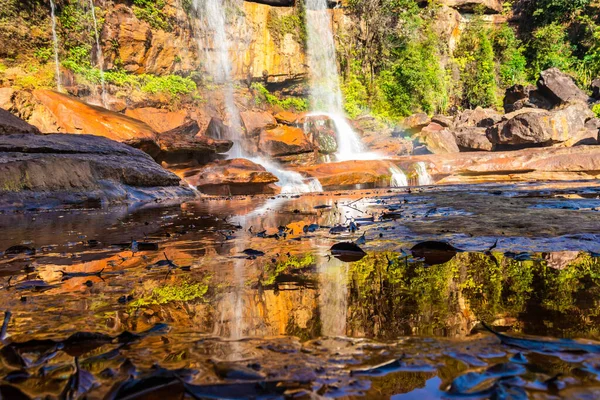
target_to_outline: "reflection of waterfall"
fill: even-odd
[[[54,51],[56,82],[58,92],[62,91],[60,71],[59,57],[58,53],[59,49],[58,42],[58,38],[56,28],[55,4],[53,0],[50,0],[51,11],[52,27],[52,32],[54,48]]]
[[[433,185],[433,180],[429,174],[427,170],[427,168],[424,162],[419,162],[415,165],[415,169],[418,177],[418,182],[419,186]]]
[[[348,287],[347,283],[348,265],[332,257],[329,262],[321,258],[318,263],[317,270],[319,277],[319,306],[322,336],[346,336],[347,303]]]
[[[230,59],[231,44],[227,32],[227,21],[226,6],[232,6],[231,0],[193,0],[193,5],[200,19],[200,29],[206,28],[207,37],[197,34],[197,40],[200,52],[204,52],[206,62],[205,66],[215,82],[223,85],[223,92],[226,110],[229,117],[231,137],[227,138],[235,143],[228,154],[229,158],[238,158],[242,156],[240,141],[241,123],[238,109],[234,101],[234,89],[232,79],[232,67]]]
[[[300,174],[298,172],[285,170],[274,163],[263,158],[252,158],[249,160],[261,165],[269,172],[276,176],[280,180],[275,184],[281,187],[281,194],[296,194],[303,193],[322,192],[323,189],[320,183],[317,179],[305,178]]]
[[[89,0],[91,11],[92,16],[94,24],[94,28],[96,44],[96,53],[98,65],[100,72],[101,86],[102,94],[101,92],[102,103],[105,108],[107,108],[106,90],[105,86],[104,65],[104,60],[102,50],[100,43],[97,20],[95,12],[95,8],[93,0]]]
[[[337,133],[338,145],[337,160],[359,159],[364,149],[359,138],[343,116],[343,101],[337,67],[335,44],[326,0],[306,0],[307,51],[308,61],[311,77],[311,108],[316,111],[324,111],[334,121]]]
[[[390,187],[407,187],[408,185],[408,181],[406,176],[403,171],[399,168],[395,166],[391,166],[390,169],[391,175],[392,173]]]

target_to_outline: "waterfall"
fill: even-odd
[[[339,161],[355,159],[376,159],[375,154],[365,155],[364,148],[359,137],[344,117],[343,106],[343,101],[336,59],[336,52],[332,27],[328,11],[327,0],[306,0],[307,53],[310,72],[310,95],[311,109],[316,113],[329,116],[334,122],[337,134],[338,150],[336,157]]]
[[[201,29],[207,29],[204,35],[197,36],[199,51],[203,52],[207,61],[205,65],[214,82],[222,85],[226,111],[229,116],[231,137],[226,138],[233,141],[234,145],[228,154],[229,158],[237,158],[242,157],[242,151],[240,143],[241,123],[238,109],[234,101],[234,89],[231,75],[232,69],[230,58],[231,45],[227,33],[227,17],[225,8],[232,0],[193,0],[193,6],[199,16]]]
[[[427,168],[424,162],[419,162],[415,165],[415,169],[418,177],[418,182],[419,186],[424,186],[431,185],[433,184],[433,180],[427,170]]]
[[[403,171],[399,168],[395,166],[391,166],[390,169],[391,174],[392,174],[391,178],[390,187],[396,188],[401,187],[407,187],[408,185],[408,181],[406,176]]]
[[[281,194],[296,194],[305,193],[322,192],[323,190],[322,186],[317,179],[307,179],[297,172],[293,171],[285,170],[273,162],[265,159],[256,157],[258,158],[250,158],[251,161],[261,165],[269,172],[276,176],[280,180],[275,184],[281,187]]]
[[[61,92],[62,90],[60,71],[59,57],[58,53],[59,49],[58,42],[58,38],[56,28],[55,4],[53,0],[50,0],[51,11],[52,27],[52,32],[54,48],[54,54],[55,64],[56,72],[55,70],[56,79],[57,91]]]
[[[89,0],[91,12],[94,24],[94,28],[96,45],[97,52],[96,56],[98,64],[100,71],[101,87],[102,93],[101,92],[102,103],[105,108],[107,108],[106,89],[105,79],[104,72],[104,60],[101,46],[100,45],[100,41],[96,16],[95,11],[94,0]]]

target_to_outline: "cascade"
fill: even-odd
[[[391,178],[390,187],[395,187],[393,188],[402,187],[407,187],[408,185],[408,181],[406,176],[403,171],[399,168],[395,166],[391,166],[390,169],[391,174],[392,174]]]
[[[207,61],[205,65],[214,82],[222,85],[226,111],[229,116],[232,135],[228,139],[233,141],[234,145],[228,154],[229,158],[237,158],[242,157],[242,151],[240,143],[241,122],[239,116],[239,112],[234,101],[234,89],[231,74],[232,68],[230,56],[231,44],[228,37],[226,7],[230,5],[230,0],[193,0],[193,6],[197,13],[202,29],[206,30],[203,35],[197,35],[197,42],[201,53],[203,52]]]
[[[193,6],[197,13],[204,35],[197,35],[198,51],[203,52],[207,61],[206,68],[215,82],[223,85],[223,92],[227,114],[229,115],[231,136],[225,139],[233,140],[234,144],[228,154],[228,158],[246,158],[264,167],[279,179],[278,185],[282,187],[282,194],[295,194],[322,191],[320,183],[316,180],[308,180],[304,178],[297,172],[284,170],[273,161],[258,157],[245,154],[240,143],[242,139],[240,133],[242,128],[238,109],[234,101],[234,89],[232,75],[232,68],[230,52],[232,47],[227,31],[228,24],[226,6],[235,6],[234,0],[194,0]]]
[[[102,50],[100,43],[97,20],[95,11],[94,0],[89,0],[90,7],[91,13],[93,20],[96,45],[96,55],[98,66],[100,70],[101,87],[102,93],[101,92],[102,103],[105,108],[107,108],[106,87],[104,72],[104,60]]]
[[[315,114],[329,116],[334,122],[337,134],[338,148],[336,159],[340,161],[355,159],[376,159],[376,155],[372,153],[366,153],[359,137],[344,117],[343,101],[336,59],[336,52],[332,27],[328,11],[327,0],[306,0],[307,53],[310,76],[310,96],[311,108]]]
[[[59,57],[58,53],[59,49],[58,42],[58,38],[56,28],[56,24],[55,5],[54,0],[50,0],[51,11],[52,27],[53,44],[54,48],[55,70],[57,91],[61,92],[62,90],[60,71]]]
[[[427,168],[424,162],[419,162],[415,165],[415,169],[418,177],[418,182],[419,186],[424,186],[431,185],[433,184],[433,180],[427,170]]]

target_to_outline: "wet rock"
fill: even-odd
[[[185,123],[187,117],[187,113],[185,110],[173,111],[151,107],[141,107],[143,108],[129,109],[125,110],[125,115],[140,121],[144,122],[154,130],[157,132],[167,132],[179,127]]]
[[[232,159],[228,160],[217,161],[200,168],[190,169],[183,172],[184,179],[203,193],[214,195],[244,195],[264,193],[265,194],[275,194],[279,193],[279,189],[274,185],[278,180],[273,174],[267,172],[265,168],[246,159]]]
[[[520,146],[537,145],[546,146],[567,141],[577,137],[585,127],[586,121],[594,116],[587,105],[583,103],[574,103],[553,111],[533,110],[522,110],[512,115],[507,113],[504,121],[488,129],[487,134],[488,138],[493,144],[503,146]]]
[[[262,130],[267,129],[272,129],[277,126],[277,122],[275,118],[271,114],[267,112],[248,111],[244,111],[240,113],[241,119],[246,131],[249,136],[258,136]]]
[[[273,157],[283,156],[310,152],[314,150],[314,146],[313,145],[306,136],[303,129],[292,127],[282,125],[274,129],[261,131],[259,142],[259,150],[263,153]]]
[[[558,105],[567,103],[580,101],[586,103],[589,99],[586,93],[577,86],[573,78],[562,72],[557,68],[552,68],[541,72],[537,85],[538,89],[542,95],[550,100],[554,105]]]
[[[49,208],[70,205],[121,202],[150,201],[194,195],[188,190],[179,186],[180,179],[175,175],[163,169],[148,155],[138,150],[105,138],[91,135],[34,135],[0,135],[0,186],[1,198],[0,207],[5,208],[45,207]]]
[[[490,108],[484,108],[478,107],[474,110],[466,109],[455,118],[455,126],[459,128],[464,127],[489,127],[494,125],[502,120],[502,115],[495,110]]]
[[[0,135],[8,134],[23,133],[37,134],[40,133],[39,129],[31,125],[7,111],[0,109]]]
[[[431,120],[427,114],[423,113],[418,113],[410,116],[404,119],[402,126],[407,132],[412,133],[417,133],[430,124]]]
[[[319,180],[324,189],[329,189],[344,188],[360,186],[373,187],[389,187],[392,173],[391,170],[394,166],[393,163],[385,161],[345,161],[347,162],[328,163],[299,168],[297,169],[302,173]]]
[[[223,123],[223,121],[217,118],[213,117],[210,121],[205,131],[202,135],[211,138],[221,140],[226,140],[233,136],[232,135],[228,126]]]
[[[447,129],[435,123],[431,123],[420,132],[416,137],[424,143],[429,151],[435,154],[452,153],[457,153],[460,151],[457,145],[454,135]]]
[[[456,143],[461,151],[467,152],[470,151],[491,151],[493,147],[492,144],[486,135],[486,128],[470,127],[462,127],[464,128],[459,128],[453,131],[456,139]]]

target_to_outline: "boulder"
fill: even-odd
[[[456,143],[462,152],[477,151],[491,151],[493,147],[492,144],[486,135],[486,128],[474,127],[462,127],[453,131],[456,139]]]
[[[449,128],[453,126],[454,122],[452,118],[447,116],[441,115],[434,115],[431,120],[431,122],[436,123],[441,126]]]
[[[525,108],[538,108],[550,110],[554,104],[543,96],[535,86],[531,85],[525,86],[517,84],[507,89],[505,93],[503,104],[505,112],[510,113]]]
[[[172,199],[180,197],[193,197],[193,192],[186,188],[180,186],[180,178],[159,166],[149,155],[137,149],[99,136],[59,134],[43,135],[19,134],[0,135],[0,208],[20,209],[68,207],[74,205],[82,205],[89,206],[120,202],[126,203]]]
[[[253,111],[244,111],[240,113],[241,119],[246,131],[249,136],[258,136],[262,130],[275,128],[277,125],[277,120],[270,113],[262,111],[261,112]]]
[[[434,154],[453,153],[457,153],[460,151],[456,143],[456,140],[453,134],[447,128],[435,123],[431,123],[420,132],[417,138],[424,143],[429,151]]]
[[[129,109],[125,110],[125,115],[135,119],[144,122],[157,132],[166,132],[174,129],[184,124],[187,117],[187,113],[185,110],[173,111],[151,107],[141,107],[143,108]]]
[[[222,195],[226,196],[233,195],[272,194],[279,194],[279,188],[273,184],[278,182],[278,178],[269,172],[264,167],[246,159],[230,159],[217,161],[199,168],[196,168],[183,171],[182,175],[186,182],[195,187],[201,192],[212,195]]]
[[[590,87],[592,94],[592,98],[596,100],[600,100],[600,78],[593,80]],[[1,102],[0,105],[1,107]]]
[[[368,161],[347,161],[321,164],[300,168],[298,169],[300,173],[319,180],[323,188],[329,190],[333,190],[353,188],[386,187],[390,186],[393,173],[399,169],[392,162],[381,160],[370,160]]]
[[[154,140],[156,136],[156,132],[144,122],[126,116],[100,107],[90,105],[64,94],[47,90],[36,90],[32,92],[34,98],[48,110],[54,119],[60,133],[81,134],[87,134],[104,137],[136,147],[141,143]],[[34,120],[29,122],[35,125]]]
[[[570,102],[575,102],[579,101],[584,102],[588,102],[589,98],[586,93],[577,86],[573,78],[562,72],[557,68],[552,68],[541,72],[540,77],[537,83],[538,89],[540,93],[555,105],[564,104]]]
[[[505,115],[506,120],[488,129],[487,134],[488,138],[493,144],[501,146],[526,147],[534,145],[547,146],[568,141],[579,136],[585,127],[586,121],[594,116],[585,103],[574,103],[553,111],[532,110]]]
[[[19,133],[39,134],[41,132],[37,128],[31,125],[7,111],[0,109],[0,135]]]
[[[417,113],[405,118],[401,125],[403,129],[404,129],[410,133],[417,133],[430,124],[431,120],[427,114],[423,113]]]
[[[222,154],[228,152],[233,145],[232,141],[215,139],[205,136],[201,136],[197,135],[199,128],[196,121],[191,121],[171,131],[158,134],[157,141],[159,148],[156,154],[152,154],[153,158],[164,166],[169,167],[195,166],[209,162],[214,159],[215,154]]]
[[[501,0],[441,0],[440,4],[448,6],[456,9],[463,13],[474,13],[481,8],[485,14],[498,14],[503,11],[502,4]]]
[[[323,154],[332,154],[336,153],[338,149],[337,136],[335,126],[333,120],[329,117],[325,115],[305,115],[298,119],[298,124],[303,131],[308,140],[312,142],[314,148]]]
[[[463,111],[455,118],[454,125],[459,128],[464,127],[488,127],[494,125],[502,120],[502,115],[494,109],[477,107],[476,109],[468,109]]]
[[[229,139],[232,135],[229,127],[223,123],[223,121],[215,117],[211,118],[206,130],[202,135],[203,136],[209,137],[214,139],[223,140]]]
[[[314,146],[306,136],[303,129],[283,125],[273,129],[267,130],[263,130],[260,135],[258,147],[261,152],[272,157],[284,156],[309,152],[314,151]]]
[[[12,100],[14,95],[17,91],[14,89],[10,87],[0,87],[0,108],[6,110],[10,109],[12,105]]]
[[[295,125],[299,117],[299,115],[295,113],[287,111],[278,112],[275,116],[276,121],[281,124],[290,125]]]

